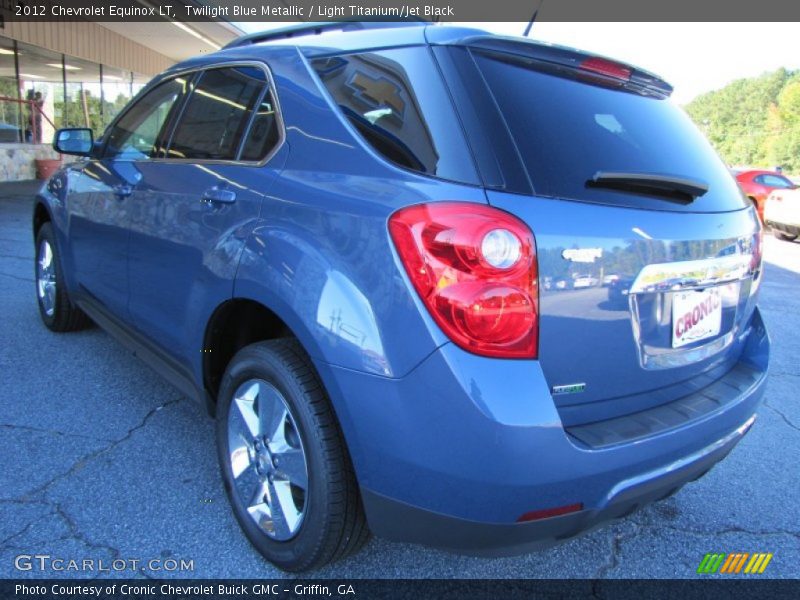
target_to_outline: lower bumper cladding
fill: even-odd
[[[363,500],[371,526],[377,535],[396,541],[427,545],[463,554],[479,556],[509,556],[549,547],[590,531],[609,521],[627,516],[646,504],[671,496],[684,485],[701,477],[728,454],[749,430],[756,419],[755,414],[739,427],[718,441],[678,461],[621,482],[611,489],[603,506],[596,508],[585,508],[579,503],[548,509],[535,510],[522,515],[517,523],[485,523],[457,518],[408,505],[362,488]]]

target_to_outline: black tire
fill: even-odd
[[[789,234],[776,230],[778,229],[772,229],[775,236],[782,240],[787,241],[794,241],[798,236],[794,234]]]
[[[239,351],[230,362],[221,383],[218,399],[216,427],[218,454],[224,485],[235,516],[251,544],[269,561],[285,571],[297,572],[314,569],[358,551],[370,537],[354,472],[340,428],[326,393],[308,357],[297,341],[291,337],[252,344]],[[280,393],[297,429],[307,465],[308,489],[304,496],[304,513],[299,528],[291,539],[280,541],[272,538],[261,529],[247,511],[234,487],[233,471],[229,448],[229,419],[233,398],[239,388],[254,379],[266,381]]]
[[[36,283],[37,303],[42,320],[49,329],[56,332],[66,332],[79,330],[90,326],[92,322],[87,315],[71,302],[64,282],[60,256],[51,223],[46,222],[41,227],[36,235],[34,273]],[[50,315],[43,304],[43,300],[39,293],[39,263],[44,242],[50,245],[52,256],[51,260],[55,278],[55,298]]]

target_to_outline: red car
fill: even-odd
[[[781,174],[775,171],[763,170],[748,170],[736,174],[737,181],[744,192],[755,205],[760,219],[763,221],[763,217],[764,205],[769,194],[776,189],[793,189],[799,187],[790,180]]]

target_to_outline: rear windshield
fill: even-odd
[[[716,154],[683,111],[670,101],[539,71],[530,59],[507,54],[476,52],[475,59],[505,119],[538,195],[664,210],[717,211],[734,210],[746,206],[732,177]],[[696,179],[708,184],[709,190],[690,204],[679,204],[656,197],[590,186],[586,184],[598,171],[651,173]]]

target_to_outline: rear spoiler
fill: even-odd
[[[539,43],[518,38],[495,36],[476,36],[460,40],[454,44],[495,54],[503,54],[520,58],[536,63],[547,70],[568,71],[574,74],[583,74],[599,83],[606,83],[660,98],[668,98],[671,94],[674,88],[655,74],[615,60],[566,47]]]

